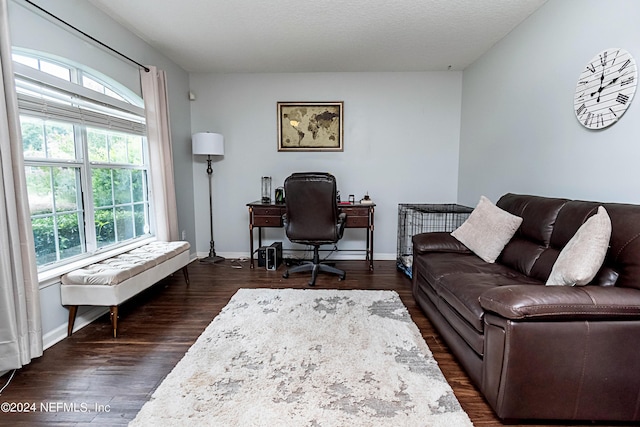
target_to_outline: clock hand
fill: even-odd
[[[604,87],[603,89],[615,83],[619,78],[620,77],[617,77],[612,80],[605,86]]]
[[[600,93],[606,88],[610,86],[616,82],[619,78],[620,77],[615,77],[617,78],[612,79],[608,84],[604,86],[600,86],[600,87],[597,91],[592,93],[591,95],[592,97],[597,93],[598,93],[598,97],[596,101],[597,102],[601,101],[600,100]]]
[[[602,85],[602,84],[604,80],[605,69],[603,64],[603,68],[600,80],[600,86],[598,90],[590,94],[592,98],[596,93],[598,93],[598,97],[596,101],[597,102],[601,101],[600,100],[600,93],[604,88]]]

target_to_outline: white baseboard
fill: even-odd
[[[77,331],[91,323],[109,311],[109,309],[104,307],[94,307],[82,314],[78,314],[74,323],[74,328],[73,332]],[[45,350],[67,337],[67,329],[68,325],[64,324],[53,330],[43,335],[43,347]]]
[[[338,252],[331,255],[328,259],[335,260],[364,260],[365,257],[360,250],[355,250],[352,252],[348,250],[344,250],[344,252]],[[221,252],[217,251],[216,254],[228,259],[242,259],[249,258],[249,252]],[[398,254],[394,253],[374,253],[374,260],[396,260]],[[197,252],[197,258],[203,258],[208,256],[208,252]],[[293,254],[294,252],[288,253],[286,249],[284,251],[285,255]]]

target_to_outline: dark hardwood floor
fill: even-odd
[[[282,279],[283,266],[277,271],[268,271],[263,268],[249,269],[248,263],[228,261],[213,265],[194,262],[189,265],[191,284],[187,288],[180,271],[120,306],[119,338],[112,338],[109,321],[106,315],[45,351],[44,355],[17,372],[9,385],[0,395],[0,402],[8,402],[35,411],[26,413],[0,413],[0,425],[25,426],[72,426],[97,425],[108,426],[125,425],[132,420],[157,387],[237,290],[241,288],[307,288],[307,274],[294,274],[288,279]],[[497,426],[502,425],[460,367],[438,334],[413,300],[409,278],[396,270],[394,261],[375,262],[375,273],[370,273],[364,261],[343,261],[336,264],[347,271],[347,279],[339,282],[335,276],[320,275],[316,288],[361,289],[384,289],[397,291],[404,302],[461,404],[476,426]],[[8,374],[0,378],[0,388],[8,381]],[[544,424],[533,422],[529,424],[509,424],[514,425],[539,426]],[[559,423],[551,425],[580,425]]]

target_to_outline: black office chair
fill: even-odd
[[[289,269],[283,274],[283,278],[288,278],[290,273],[312,271],[312,276],[309,285],[314,286],[318,272],[326,272],[339,275],[339,279],[343,280],[347,275],[344,271],[319,262],[319,246],[325,244],[334,244],[342,238],[346,220],[346,213],[338,213],[336,196],[337,190],[336,179],[332,174],[311,172],[309,173],[294,173],[286,179],[284,185],[286,201],[286,212],[283,217],[286,234],[291,242],[313,245],[313,261],[304,263]]]

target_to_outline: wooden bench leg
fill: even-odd
[[[78,307],[79,306],[75,305],[73,306],[68,306],[69,310],[68,329],[68,337],[71,337],[72,334]]]
[[[113,337],[116,338],[117,336],[117,328],[118,310],[118,306],[116,305],[114,306],[110,306],[110,315],[113,332]]]
[[[189,278],[187,266],[184,266],[182,269],[183,273],[187,286],[189,286],[190,283]]]

